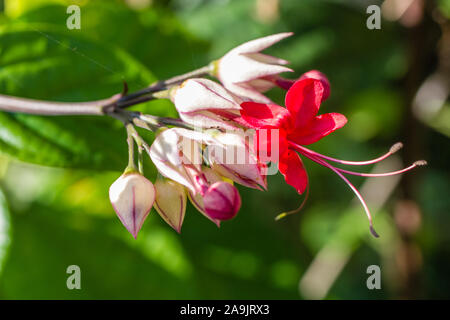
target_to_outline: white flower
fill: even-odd
[[[228,91],[218,83],[207,79],[194,78],[185,81],[179,87],[172,91],[171,98],[183,121],[196,127],[203,128],[219,128],[227,130],[233,130],[239,127],[230,120],[240,116],[239,110],[241,109],[240,104],[241,100]]]
[[[219,220],[227,220],[233,218],[240,209],[241,201],[238,190],[231,184],[222,180],[222,177],[209,168],[202,166],[203,156],[202,147],[220,143],[208,134],[180,128],[172,128],[164,131],[157,136],[150,149],[150,157],[160,173],[167,178],[171,179],[184,186],[188,189],[191,201],[198,209],[202,213],[209,219],[219,225]],[[177,230],[182,226],[178,224],[173,227]],[[182,217],[178,214],[175,218],[179,220]],[[174,224],[171,220],[169,224]]]
[[[152,161],[162,175],[186,187],[194,193],[203,193],[207,188],[206,182],[202,175],[201,168],[203,158],[202,145],[216,143],[212,137],[205,133],[179,128],[171,128],[162,132],[157,136],[150,149],[149,155]]]
[[[207,147],[208,157],[211,167],[223,176],[232,180],[242,185],[253,188],[260,189],[259,185],[266,189],[267,185],[265,178],[262,174],[262,166],[253,150],[252,145],[253,137],[238,132],[234,133],[229,132],[227,133],[219,133],[213,136],[220,143],[213,145]]]
[[[280,33],[247,42],[233,49],[216,62],[216,67],[215,74],[222,83],[226,89],[243,98],[262,103],[269,103],[272,101],[260,93],[269,89],[274,86],[274,82],[267,79],[283,72],[292,72],[291,68],[283,67],[289,63],[285,60],[260,53],[261,51],[287,37],[291,36],[293,33]]]

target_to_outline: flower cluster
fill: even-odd
[[[217,225],[236,216],[241,206],[241,198],[235,183],[255,189],[267,190],[268,164],[276,164],[288,184],[292,186],[301,194],[308,190],[308,176],[299,154],[332,170],[347,183],[361,201],[369,219],[372,232],[375,236],[369,210],[359,192],[344,175],[383,176],[401,173],[425,163],[418,162],[403,170],[381,174],[364,174],[335,167],[328,162],[352,165],[365,165],[381,161],[398,150],[402,146],[398,143],[385,155],[373,160],[358,162],[339,160],[314,152],[304,146],[312,144],[345,125],[348,120],[340,113],[317,114],[321,104],[330,94],[330,83],[324,74],[315,70],[305,73],[297,80],[284,79],[278,74],[293,71],[286,67],[287,61],[260,53],[266,48],[291,35],[291,33],[280,33],[241,44],[210,65],[209,75],[216,78],[218,82],[201,77],[190,77],[178,83],[172,83],[160,96],[171,100],[179,114],[180,118],[158,122],[149,115],[139,115],[132,120],[134,124],[156,131],[156,138],[150,147],[139,136],[131,123],[126,123],[129,135],[130,162],[125,172],[110,188],[110,200],[120,220],[135,238],[153,206],[165,222],[179,233],[182,227],[188,199],[200,213]],[[158,171],[158,177],[154,184],[144,177],[141,164],[137,170],[134,163],[134,140],[138,146],[140,153],[145,149]],[[287,90],[284,107],[275,104],[262,93],[275,86]]]

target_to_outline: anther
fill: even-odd
[[[402,148],[403,148],[403,143],[399,142],[397,143],[396,143],[391,147],[389,152],[392,154],[397,152],[398,151]]]
[[[371,224],[370,227],[370,231],[372,235],[376,238],[379,238],[379,236],[377,232],[375,230]]]

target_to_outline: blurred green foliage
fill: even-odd
[[[400,239],[393,217],[395,206],[405,190],[397,188],[377,215],[376,222],[382,237],[379,241],[370,238],[362,209],[349,204],[353,196],[332,172],[306,161],[311,183],[311,195],[307,205],[300,214],[275,222],[275,214],[297,207],[302,200],[278,175],[269,177],[269,191],[263,194],[259,191],[240,188],[243,204],[238,217],[217,227],[192,208],[188,208],[181,236],[177,234],[152,211],[136,241],[123,228],[109,204],[108,188],[126,165],[125,131],[116,120],[91,117],[45,117],[0,113],[0,185],[6,195],[0,197],[0,298],[7,299],[153,299],[199,298],[204,299],[292,299],[305,298],[299,292],[299,282],[320,250],[332,242],[349,249],[349,259],[326,296],[331,299],[402,298],[400,268],[398,279],[389,272]],[[405,136],[407,110],[403,82],[409,71],[409,46],[405,28],[394,22],[383,21],[381,32],[365,28],[365,8],[356,1],[281,0],[275,12],[264,13],[263,1],[247,0],[152,1],[138,10],[129,4],[134,1],[5,0],[5,12],[0,14],[0,93],[25,97],[65,101],[79,101],[106,98],[120,91],[125,80],[133,91],[152,82],[197,68],[244,41],[281,31],[294,31],[295,35],[267,51],[291,61],[296,77],[309,69],[318,69],[330,76],[332,95],[322,108],[346,114],[350,122],[342,130],[314,145],[315,150],[337,157],[356,160],[374,157]],[[421,258],[417,297],[449,298],[450,235],[447,231],[450,221],[448,157],[450,149],[448,138],[435,130],[422,128],[419,153],[432,164],[413,179],[414,197],[422,212],[421,227],[414,238]],[[371,291],[366,288],[366,267],[373,264],[381,265],[383,272],[383,290]],[[82,30],[66,30],[67,4],[81,4]],[[148,102],[135,108],[152,114],[172,116],[176,114],[170,102]],[[68,290],[66,268],[73,264],[81,266],[82,290]],[[274,89],[268,95],[282,104],[284,92]],[[155,172],[148,160],[145,173],[151,178]],[[361,185],[364,179],[352,179],[356,185]],[[448,1],[439,1],[442,8],[448,7]]]

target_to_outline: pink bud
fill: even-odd
[[[241,204],[241,199],[238,190],[232,185],[226,182],[220,181],[211,185],[208,190],[205,194],[203,198],[204,207],[206,212],[211,218],[221,220],[227,220],[231,219],[236,215],[240,208]]]
[[[109,190],[109,195],[111,203],[115,211],[122,223],[133,236],[135,239],[147,216],[153,205],[155,197],[155,190],[153,184],[143,176],[137,173],[122,174],[111,186]]]
[[[308,78],[317,79],[315,80],[320,80],[324,88],[323,96],[322,97],[322,101],[326,100],[329,97],[330,93],[330,84],[328,78],[321,72],[317,70],[312,70],[303,74],[299,79],[300,80]]]
[[[190,191],[188,191],[188,193],[189,199],[193,206],[204,216],[208,219],[210,220],[218,226],[216,227],[220,227],[220,220],[216,219],[214,219],[207,214],[205,210],[203,199],[203,197],[201,193],[194,193]],[[210,168],[206,167],[202,167],[202,171],[209,185],[219,181],[223,181],[221,176],[215,171]]]

